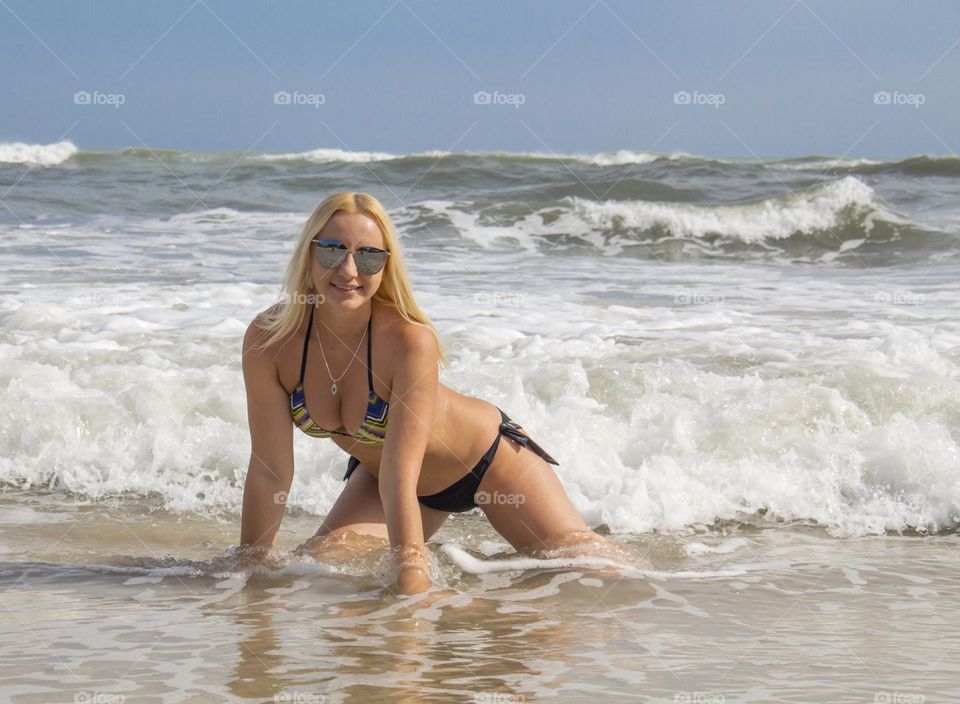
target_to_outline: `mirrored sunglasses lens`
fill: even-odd
[[[386,262],[388,254],[387,252],[370,252],[362,251],[355,254],[355,260],[359,271],[366,275],[371,275],[380,271],[384,266]]]
[[[315,246],[314,249],[315,258],[319,265],[325,268],[331,268],[338,267],[343,260],[346,254],[346,250],[337,247],[329,246]]]

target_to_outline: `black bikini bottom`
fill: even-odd
[[[559,464],[525,433],[520,432],[520,426],[510,419],[499,407],[502,419],[497,435],[492,444],[477,464],[461,479],[439,492],[426,496],[418,496],[418,501],[423,505],[437,510],[458,513],[468,511],[477,506],[475,495],[482,478],[492,462],[502,434],[528,447],[547,462],[554,465]],[[348,479],[361,461],[350,455],[344,480]]]

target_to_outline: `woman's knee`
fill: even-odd
[[[295,549],[294,553],[307,553],[318,559],[350,559],[369,552],[382,550],[388,541],[384,531],[383,536],[373,527],[358,524],[340,527],[330,531],[326,531],[322,528],[317,533]]]

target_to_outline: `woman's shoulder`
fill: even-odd
[[[412,346],[421,345],[426,341],[435,340],[433,329],[430,325],[406,319],[393,304],[383,301],[377,301],[373,316],[381,318],[377,327],[377,332],[382,332],[390,343],[397,346],[397,353]]]
[[[429,383],[429,370],[437,366],[440,360],[437,339],[432,326],[404,318],[396,308],[387,303],[379,308],[375,308],[373,315],[379,315],[384,327],[375,324],[373,332],[375,341],[373,364],[377,364],[377,354],[384,360],[385,366],[384,370],[390,389],[398,379],[416,379],[418,384]],[[376,342],[378,332],[381,342]]]
[[[384,353],[391,362],[392,371],[396,371],[401,366],[409,364],[414,360],[423,360],[424,356],[438,356],[437,338],[432,327],[426,324],[404,318],[394,305],[379,300],[373,316],[380,316],[382,326],[376,325],[374,332],[375,340],[378,332],[382,341]]]
[[[253,320],[253,324],[257,324],[263,327],[264,326],[271,321],[281,316],[284,311],[286,304],[281,301],[258,313]]]
[[[266,333],[275,328],[276,323],[282,316],[284,308],[283,302],[272,305],[268,308],[257,313],[248,325],[247,330],[247,334],[257,333],[258,334]]]
[[[286,309],[286,303],[279,302],[256,314],[247,327],[245,335],[244,346],[250,345],[260,351],[277,353],[293,337],[297,335],[302,325],[302,321],[281,338],[273,333],[279,329],[280,321]]]

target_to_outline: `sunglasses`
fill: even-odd
[[[381,271],[384,267],[390,252],[373,247],[361,247],[354,251],[348,249],[341,241],[333,239],[312,239],[315,260],[320,266],[326,268],[337,268],[341,266],[348,253],[352,253],[358,270],[363,275],[372,275]]]

